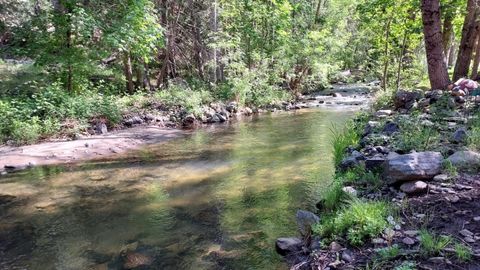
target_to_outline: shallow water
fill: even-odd
[[[185,137],[157,145],[152,145],[114,160],[73,166],[39,168],[0,178],[0,269],[123,269],[130,253],[140,255],[150,265],[140,269],[285,269],[286,267],[274,249],[274,240],[279,237],[296,235],[295,214],[297,209],[313,210],[319,193],[329,182],[333,172],[330,130],[332,124],[341,125],[352,115],[351,111],[328,109],[265,115],[246,121],[198,130]]]

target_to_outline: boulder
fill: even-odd
[[[238,103],[236,102],[231,102],[226,106],[226,110],[231,113],[237,113],[238,111]]]
[[[278,238],[276,241],[276,249],[277,253],[283,256],[287,256],[288,254],[297,253],[301,251],[302,251],[303,243],[304,242],[300,239],[295,237],[292,237],[288,238]]]
[[[407,182],[401,185],[400,188],[401,191],[407,194],[419,194],[424,192],[427,190],[428,186],[425,182],[421,181],[414,181],[410,182]]]
[[[224,114],[218,113],[214,115],[218,118],[219,121],[217,122],[226,122],[227,120],[227,118]]]
[[[370,171],[385,167],[384,166],[386,161],[386,158],[382,156],[378,155],[367,159],[365,161],[365,165],[366,169],[370,170]]]
[[[433,177],[441,173],[443,160],[441,153],[437,152],[416,152],[411,154],[401,155],[389,155],[387,158],[385,174],[391,181],[393,183],[419,180],[428,180],[433,179]]]
[[[138,116],[135,116],[125,120],[124,123],[127,126],[131,126],[139,124],[143,124],[144,122],[144,120]]]
[[[392,110],[380,110],[375,113],[376,118],[377,117],[382,118],[390,116],[394,113],[393,112]]]
[[[184,125],[188,125],[193,124],[196,120],[196,118],[194,114],[189,114],[186,116],[185,117],[183,121]]]
[[[365,159],[364,155],[357,151],[353,151],[350,155],[342,160],[339,166],[341,170],[345,170],[356,167],[356,166],[360,165],[360,160],[364,160]]]
[[[450,140],[453,143],[465,143],[467,140],[468,136],[467,132],[465,128],[458,128],[453,134]]]
[[[420,100],[422,97],[422,93],[419,91],[410,91],[400,90],[399,92],[398,90],[394,97],[394,104],[396,109],[407,109],[407,110],[412,108],[416,101]]]
[[[311,232],[311,228],[312,226],[320,221],[320,219],[318,216],[311,212],[303,210],[298,210],[296,214],[296,220],[300,233],[304,236],[309,235]]]
[[[472,151],[458,151],[446,159],[449,161],[456,167],[462,169],[476,169],[480,168],[480,154]]]

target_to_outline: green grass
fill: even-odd
[[[396,258],[401,254],[401,250],[398,245],[392,245],[392,246],[384,248],[378,249],[377,252],[378,260],[381,261],[388,261],[392,260]]]
[[[383,230],[389,226],[386,219],[392,212],[392,208],[387,202],[373,201],[363,201],[359,199],[354,199],[344,206],[333,215],[329,217],[325,217],[323,221],[314,227],[314,232],[319,235],[325,238],[332,239],[339,237],[346,237],[350,244],[358,246],[363,244],[365,240],[378,236]]]
[[[447,174],[452,177],[457,177],[458,175],[458,171],[456,167],[454,166],[450,160],[445,159],[442,164],[442,168],[443,172]]]
[[[402,132],[395,136],[393,144],[398,150],[405,152],[409,152],[412,150],[421,151],[425,151],[432,150],[438,144],[440,135],[437,129],[422,126],[419,121],[416,120],[412,122],[412,119],[408,120],[400,121],[399,125]]]
[[[477,113],[474,117],[470,122],[469,125],[470,129],[468,139],[468,147],[472,150],[476,151],[480,151],[480,113]]]
[[[456,257],[459,261],[464,262],[470,261],[472,258],[472,250],[468,247],[463,244],[457,243],[454,247]]]
[[[426,230],[421,230],[420,233],[420,243],[421,253],[422,253],[426,256],[435,256],[441,254],[442,250],[452,243],[452,238],[449,236],[442,235],[438,236],[431,233]]]
[[[353,147],[357,145],[360,139],[358,134],[355,129],[353,122],[348,122],[342,129],[337,126],[332,126],[331,131],[333,139],[332,141],[335,165],[338,166],[345,157],[346,155],[346,150],[349,146],[353,146]]]
[[[417,269],[416,264],[415,262],[408,261],[404,261],[406,262],[403,262],[399,265],[394,268],[394,270],[415,270]]]
[[[343,186],[344,186],[341,180],[337,179],[332,182],[330,186],[321,193],[321,201],[323,209],[322,210],[329,212],[333,211],[340,207],[345,201],[351,198],[351,195],[350,195],[343,191]]]

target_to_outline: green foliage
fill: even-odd
[[[458,171],[457,168],[453,165],[451,161],[447,159],[445,159],[442,164],[443,170],[446,173],[450,176],[455,177],[459,176],[458,175]]]
[[[202,105],[206,104],[212,101],[211,93],[203,89],[197,89],[195,90],[188,87],[177,85],[171,85],[167,90],[158,92],[155,94],[155,98],[163,103],[168,106],[179,106],[185,109],[188,113],[192,113],[200,117],[202,111],[201,110]]]
[[[349,199],[351,199],[351,195],[350,195],[343,191],[343,186],[344,186],[341,180],[336,179],[331,183],[329,187],[323,190],[321,194],[321,201],[323,208],[323,210],[328,211],[333,211],[340,207],[343,203]]]
[[[473,255],[472,252],[471,248],[468,247],[463,244],[456,243],[454,247],[455,253],[455,255],[459,261],[466,262],[471,260]]]
[[[394,268],[394,270],[415,270],[417,269],[416,264],[415,262],[408,261],[404,261],[406,262],[403,262],[399,265]]]
[[[421,252],[426,256],[432,256],[439,255],[442,251],[445,248],[452,242],[452,238],[449,236],[443,236],[445,235],[438,236],[431,233],[426,230],[421,230],[420,235],[420,242]]]
[[[469,125],[470,129],[468,139],[468,147],[475,151],[476,150],[480,150],[480,113],[477,113],[470,122]]]
[[[397,244],[391,246],[383,248],[377,250],[378,260],[383,261],[388,261],[392,260],[396,258],[401,254],[401,250]]]
[[[372,202],[368,202],[357,199],[354,199],[347,205],[341,208],[336,214],[337,215],[325,219],[319,224],[314,227],[314,232],[325,238],[331,239],[337,237],[345,237],[353,245],[359,245],[363,244],[365,240],[378,236],[384,229],[388,227],[387,217],[391,214],[392,210],[391,206],[387,203],[378,201]]]
[[[364,166],[358,166],[348,170],[344,172],[337,173],[337,177],[343,179],[343,182],[361,185],[365,184],[373,188],[378,188],[382,184],[380,174],[379,172],[368,171]]]
[[[338,166],[345,157],[346,155],[346,149],[350,146],[357,146],[360,138],[352,122],[348,122],[342,129],[336,126],[332,126],[331,131],[333,140],[332,142],[333,146],[334,160],[335,165]]]
[[[400,120],[399,124],[401,131],[395,138],[393,145],[398,149],[404,152],[408,152],[412,150],[421,151],[426,151],[431,150],[438,144],[440,135],[437,129],[428,127],[422,126],[419,120],[405,119],[401,121]]]

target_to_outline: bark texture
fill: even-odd
[[[463,77],[468,77],[470,65],[475,44],[475,34],[477,29],[480,25],[476,23],[479,14],[480,0],[468,0],[467,5],[467,14],[465,18],[462,30],[462,37],[460,42],[459,49],[454,71],[453,80],[455,81]]]
[[[440,7],[439,0],[422,0],[422,4],[421,6],[426,49],[429,77],[432,89],[446,89],[449,83],[450,83],[445,59],[441,26]]]

